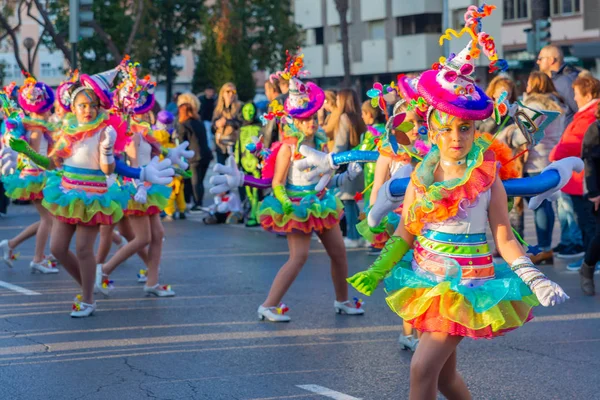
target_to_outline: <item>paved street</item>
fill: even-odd
[[[398,349],[399,320],[386,306],[382,289],[366,301],[364,317],[339,316],[333,313],[333,292],[328,272],[328,259],[320,244],[314,240],[308,263],[286,297],[293,320],[288,325],[259,322],[254,311],[264,298],[275,273],[286,258],[286,241],[258,230],[226,226],[204,226],[197,215],[190,220],[167,223],[161,282],[172,285],[178,296],[171,299],[145,298],[135,276],[142,263],[134,257],[113,274],[116,289],[110,299],[98,298],[99,311],[91,318],[76,320],[68,316],[77,287],[64,270],[55,276],[30,275],[28,265],[33,253],[33,240],[20,249],[21,258],[12,270],[0,265],[0,400],[23,399],[129,399],[270,399],[407,399],[410,353]],[[565,305],[552,309],[537,308],[535,320],[505,337],[490,341],[464,340],[459,349],[459,368],[476,399],[600,399],[600,296],[585,299],[580,292],[577,274],[566,272],[564,264],[544,268],[544,272],[563,286],[572,299]],[[11,207],[9,217],[0,220],[0,239],[11,236],[36,219],[30,207]],[[361,250],[350,252],[350,274],[366,267],[374,259]],[[529,216],[528,239],[532,233],[532,222]]]

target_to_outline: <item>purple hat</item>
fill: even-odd
[[[164,110],[161,110],[157,115],[157,121],[163,124],[168,125],[173,123],[174,121],[174,117],[172,113],[168,111]]]
[[[325,100],[325,95],[323,90],[318,86],[311,82],[304,84],[297,78],[293,77],[290,81],[289,94],[284,106],[286,111],[292,118],[305,119],[310,117],[316,113],[323,105]]]
[[[42,82],[37,81],[32,77],[27,77],[23,85],[19,90],[18,95],[18,102],[23,110],[33,113],[44,113],[52,108],[54,101],[54,92],[49,86]]]

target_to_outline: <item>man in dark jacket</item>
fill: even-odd
[[[216,101],[215,91],[213,87],[209,85],[205,89],[203,94],[199,96],[200,106],[200,116],[205,128],[207,135],[208,145],[213,152],[215,149],[215,144],[211,129],[211,124]]]
[[[574,99],[574,93],[572,85],[574,81],[577,77],[580,71],[568,64],[564,64],[564,56],[562,51],[558,46],[552,45],[547,45],[540,52],[537,61],[540,71],[548,75],[552,80],[558,93],[563,99],[567,108],[565,114],[563,130],[571,123],[573,116],[578,110],[577,104]]]

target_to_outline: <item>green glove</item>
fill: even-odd
[[[404,256],[409,251],[410,247],[404,239],[399,236],[393,236],[387,241],[378,258],[367,271],[362,271],[347,279],[347,282],[351,284],[356,290],[365,295],[370,296],[380,282]]]
[[[22,154],[23,154],[36,164],[44,169],[48,169],[50,165],[50,159],[47,157],[41,155],[33,150],[25,140],[15,138],[11,137],[9,143],[10,147],[14,150]]]
[[[284,185],[278,185],[273,188],[273,193],[276,199],[281,203],[283,210],[286,215],[293,212],[293,204],[286,192]]]

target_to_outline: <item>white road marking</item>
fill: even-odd
[[[339,392],[332,390],[322,386],[311,384],[307,384],[305,385],[296,385],[296,387],[315,393],[319,395],[337,400],[363,400],[358,398]]]
[[[2,281],[0,281],[0,287],[4,287],[4,288],[26,295],[41,295],[41,293],[37,292],[15,285]]]

